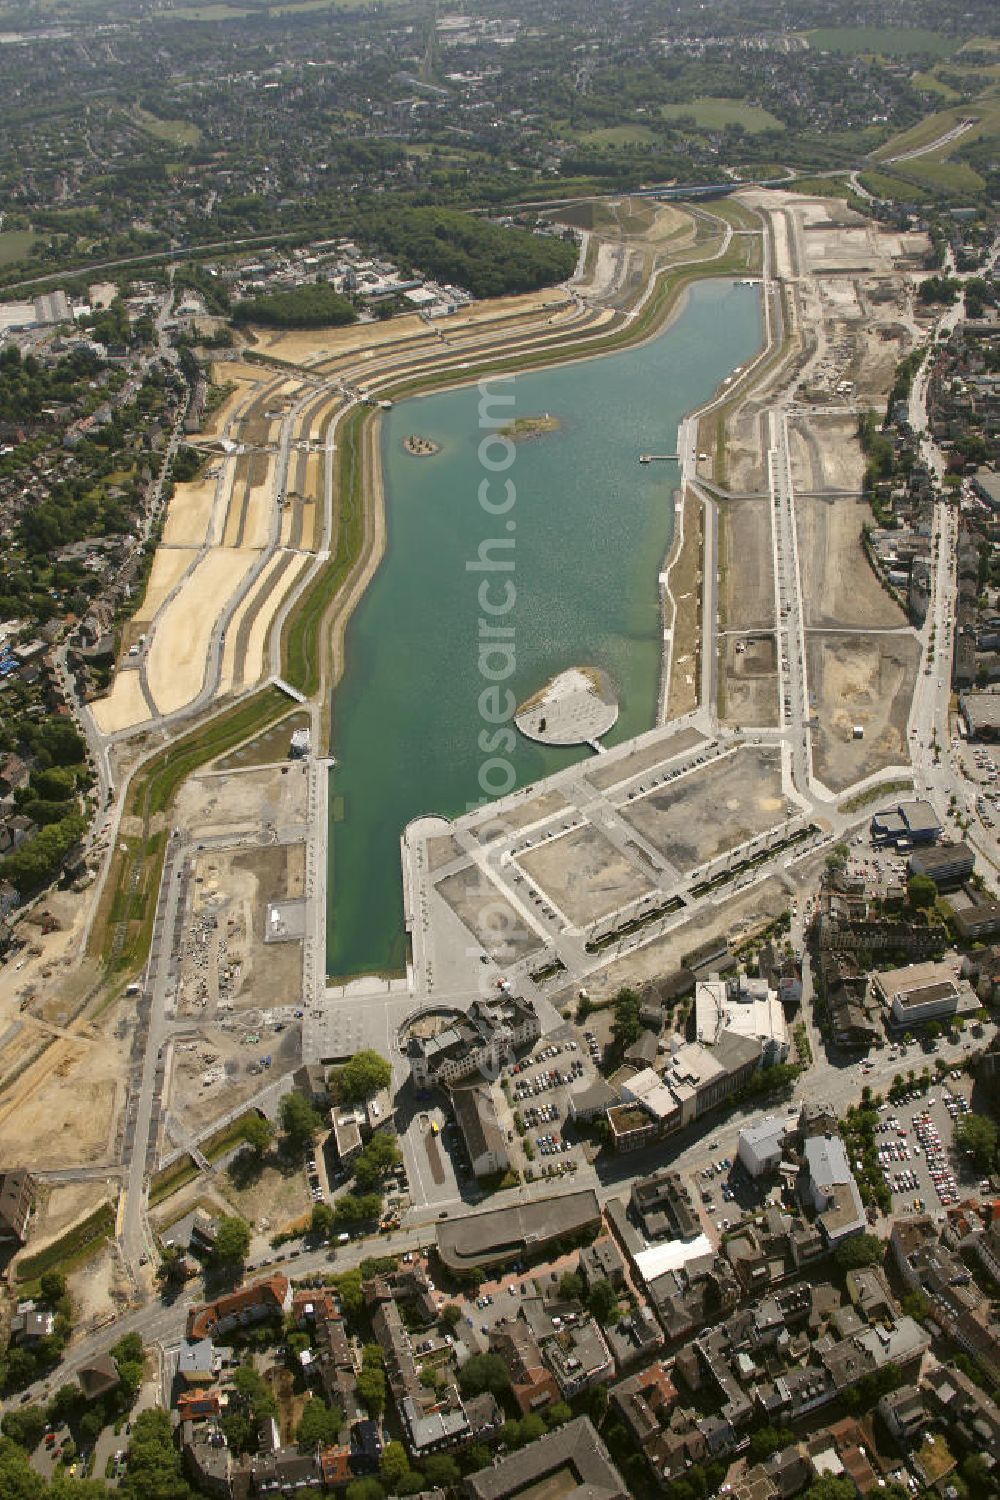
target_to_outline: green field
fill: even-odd
[[[292,15],[327,9],[363,9],[372,7],[377,0],[288,0],[288,3],[269,7],[231,4],[224,0],[210,0],[207,4],[183,6],[162,13],[165,18],[194,22],[208,22],[236,20],[254,16],[264,16],[278,14]],[[398,0],[382,0],[382,3],[398,3]]]
[[[0,233],[0,267],[15,263],[27,257],[31,250],[36,238],[35,232],[31,230],[13,230]]]
[[[136,108],[134,115],[136,122],[151,136],[175,146],[195,146],[201,141],[201,131],[197,125],[182,120],[162,119],[140,108]]]
[[[875,171],[859,172],[859,181],[867,191],[877,197],[893,201],[910,202],[923,202],[931,196],[928,189],[905,181],[901,178],[887,172]]]
[[[984,179],[971,167],[960,161],[937,160],[932,156],[917,158],[898,165],[902,175],[930,188],[959,194],[978,193],[986,187]]]
[[[907,55],[924,54],[941,57],[950,56],[958,47],[957,41],[932,31],[916,28],[890,27],[881,28],[859,27],[829,27],[809,31],[804,34],[814,50],[852,55],[857,54]]]
[[[987,93],[972,102],[939,110],[927,116],[914,127],[891,139],[872,153],[872,160],[878,161],[929,145],[967,118],[978,122],[962,135],[929,153],[931,159],[941,160],[978,139],[1000,133],[1000,97]]]
[[[693,117],[699,128],[708,129],[721,129],[728,125],[738,125],[751,134],[771,130],[781,130],[785,128],[781,121],[764,109],[737,99],[725,98],[701,97],[688,102],[661,106],[660,113],[664,119],[676,119],[684,116]]]
[[[922,92],[933,94],[946,101],[960,97],[959,93],[932,72],[923,72],[913,74],[911,81],[914,86]]]
[[[646,125],[619,125],[611,127],[596,129],[582,133],[578,139],[591,145],[621,147],[650,144],[655,140],[654,132]]]

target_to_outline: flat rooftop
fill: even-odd
[[[437,1251],[444,1264],[457,1271],[488,1264],[540,1248],[553,1238],[600,1225],[601,1215],[596,1193],[591,1189],[520,1205],[463,1215],[453,1221],[440,1221],[437,1227]]]

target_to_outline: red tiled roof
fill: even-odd
[[[263,1281],[258,1282],[217,1299],[213,1302],[189,1309],[187,1332],[188,1339],[198,1339],[211,1336],[219,1322],[228,1317],[259,1307],[267,1308],[269,1304],[277,1311],[283,1307],[289,1286],[288,1278],[278,1273]]]

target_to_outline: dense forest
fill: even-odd
[[[411,267],[439,281],[462,286],[479,298],[530,291],[561,281],[572,273],[577,257],[576,242],[535,235],[520,229],[502,227],[458,211],[435,208],[383,210],[364,216],[357,225],[357,237],[394,257],[404,273]]]
[[[262,295],[242,301],[234,306],[232,316],[236,323],[253,323],[276,328],[299,329],[346,325],[355,321],[358,315],[351,303],[327,284],[320,283]]]

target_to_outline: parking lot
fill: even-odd
[[[585,1063],[580,1043],[574,1038],[564,1038],[538,1047],[532,1055],[512,1065],[504,1074],[509,1096],[514,1134],[511,1150],[515,1165],[525,1172],[540,1176],[562,1176],[576,1171],[582,1159],[582,1148],[571,1126],[567,1136],[566,1127],[569,1116],[569,1095],[575,1090],[585,1087],[593,1070]],[[517,1116],[524,1127],[523,1135],[517,1128]]]
[[[955,1121],[970,1110],[966,1075],[952,1075],[923,1094],[912,1092],[903,1101],[882,1105],[875,1138],[884,1179],[891,1192],[893,1213],[938,1212],[959,1201],[973,1184],[973,1174],[956,1159],[953,1146]]]

